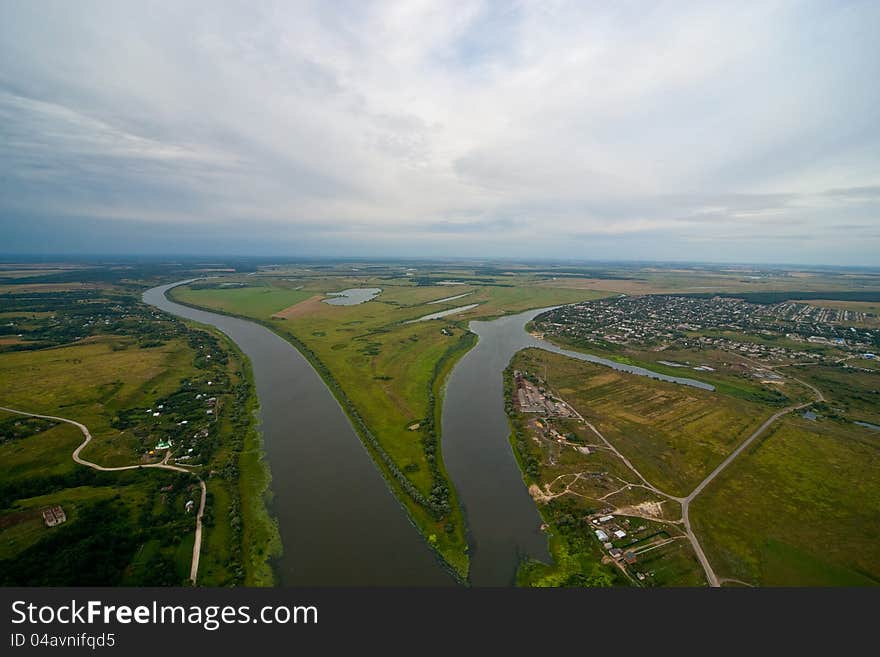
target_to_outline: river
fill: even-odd
[[[470,581],[476,586],[505,586],[513,583],[518,564],[526,556],[549,562],[547,538],[539,529],[541,522],[535,503],[528,493],[509,443],[510,426],[504,409],[503,390],[503,372],[516,352],[527,347],[535,347],[582,360],[599,363],[619,370],[710,390],[714,386],[692,379],[663,375],[641,368],[561,348],[531,336],[523,329],[526,323],[547,309],[538,309],[489,321],[471,321],[468,328],[479,336],[479,343],[457,363],[448,380],[442,414],[442,445],[445,465],[457,491],[468,521],[471,556]]]
[[[272,475],[272,510],[278,521],[284,552],[276,566],[279,584],[287,586],[444,586],[456,583],[418,533],[389,489],[337,401],[305,358],[292,345],[262,325],[242,319],[190,308],[168,300],[164,293],[179,283],[151,288],[143,296],[145,302],[169,313],[216,327],[230,337],[250,359],[260,403],[261,430]]]

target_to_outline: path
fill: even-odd
[[[81,452],[92,439],[89,429],[85,425],[73,420],[55,416],[43,415],[0,406],[0,411],[26,416],[62,422],[76,426],[84,436],[84,441],[72,452],[72,457],[75,462],[93,469],[106,472],[130,470],[141,468],[156,468],[185,473],[195,476],[191,471],[179,466],[167,464],[168,456],[160,463],[111,467],[105,467],[79,457]],[[201,491],[201,498],[196,519],[196,526],[190,576],[191,582],[195,585],[197,580],[202,536],[202,519],[206,502],[206,485],[202,479],[198,478]]]

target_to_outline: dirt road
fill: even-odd
[[[186,473],[195,476],[192,472],[182,467],[166,464],[167,458],[160,463],[111,467],[105,467],[79,457],[81,452],[92,439],[89,429],[84,425],[74,420],[61,417],[32,413],[6,407],[0,407],[0,411],[26,416],[62,422],[76,426],[84,436],[84,441],[72,452],[72,459],[77,463],[103,472],[121,471],[142,468],[154,468]],[[201,491],[201,498],[196,519],[196,526],[191,567],[190,579],[194,586],[197,581],[202,534],[202,521],[206,500],[206,485],[202,479],[198,478]]]

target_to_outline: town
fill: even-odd
[[[800,303],[787,302],[770,305],[751,303],[738,298],[686,296],[620,296],[615,298],[595,300],[555,309],[536,318],[534,328],[539,334],[602,346],[626,345],[654,350],[718,348],[773,362],[800,359],[809,359],[819,362],[851,357],[873,360],[880,340],[880,325],[877,317],[860,312],[822,308]]]

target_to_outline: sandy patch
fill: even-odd
[[[618,509],[616,513],[620,515],[649,516],[649,517],[662,518],[663,514],[662,506],[663,502],[645,501],[638,504]]]
[[[282,310],[272,315],[271,318],[283,319],[288,320],[307,315],[313,313],[321,308],[320,304],[322,303],[323,295],[316,295]]]

